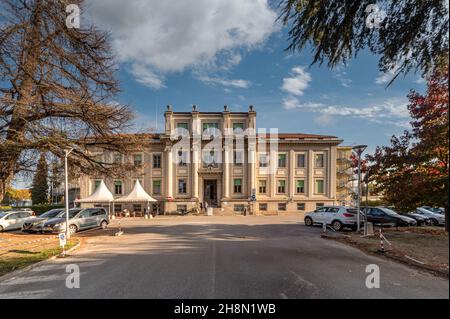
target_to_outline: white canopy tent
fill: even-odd
[[[150,202],[157,202],[157,200],[152,197],[144,190],[139,181],[140,180],[136,180],[135,184],[131,192],[128,194],[124,196],[114,200],[114,203],[147,203],[147,212],[151,211],[150,210]]]
[[[114,197],[107,187],[103,180],[102,179],[99,185],[91,195],[83,199],[77,199],[76,198],[75,203],[108,203],[108,207],[114,201]]]

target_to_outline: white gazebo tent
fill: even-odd
[[[152,197],[144,190],[139,181],[140,180],[136,180],[135,184],[131,192],[128,194],[113,201],[116,203],[118,202],[123,203],[146,203],[147,205],[147,212],[151,211],[150,210],[150,202],[157,202],[157,200]]]
[[[99,185],[91,195],[85,198],[81,199],[76,199],[75,202],[78,203],[108,203],[108,207],[110,208],[110,204],[113,203],[113,211],[114,209],[114,197],[107,187],[103,180],[102,179]]]

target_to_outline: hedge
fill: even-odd
[[[35,205],[23,207],[14,207],[14,209],[23,209],[25,208],[33,210],[36,214],[36,215],[40,215],[52,209],[63,208],[64,208],[64,205],[57,205],[46,204],[42,205]]]

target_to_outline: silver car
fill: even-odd
[[[81,230],[99,227],[105,229],[109,223],[109,216],[104,208],[87,208],[83,209],[79,208],[69,209],[69,232],[73,234]],[[65,212],[63,212],[57,217],[49,220],[44,223],[42,231],[44,232],[59,233],[66,231],[66,219]]]
[[[348,227],[355,230],[357,227],[357,209],[355,208],[343,206],[325,206],[319,208],[312,212],[306,214],[304,220],[306,226],[311,226],[315,224],[322,224],[330,225],[334,230],[339,231],[343,229],[344,227]],[[362,223],[362,217],[360,221]]]
[[[419,207],[413,212],[416,214],[418,214],[427,217],[433,225],[438,226],[445,225],[445,215],[431,211],[423,207]]]

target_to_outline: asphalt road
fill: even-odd
[[[30,270],[0,278],[0,299],[9,298],[449,298],[449,281],[388,260],[367,255],[346,245],[320,238],[321,229],[304,227],[296,217],[249,217],[188,217],[164,218],[123,222],[124,236],[114,237],[114,229],[105,232],[100,230],[85,234],[84,245],[70,257],[48,261]],[[78,265],[81,273],[80,288],[66,288],[66,267],[69,263]],[[365,284],[367,275],[365,267],[373,263],[380,267],[380,288],[368,289]]]

